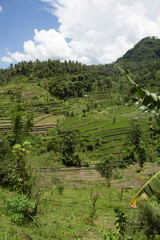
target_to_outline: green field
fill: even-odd
[[[21,224],[14,223],[6,213],[4,207],[6,199],[17,193],[11,191],[7,188],[0,188],[0,239],[5,240],[29,240],[33,239],[38,240],[49,240],[54,239],[63,240],[67,240],[71,239],[76,240],[98,240],[109,239],[109,232],[116,231],[115,225],[116,217],[115,208],[118,207],[128,216],[134,215],[133,211],[128,207],[132,198],[143,184],[151,177],[153,173],[160,170],[159,162],[153,163],[145,163],[143,171],[139,171],[139,164],[123,168],[117,167],[114,175],[111,181],[111,187],[107,188],[107,181],[95,169],[95,164],[100,162],[106,155],[113,154],[116,156],[116,161],[118,161],[126,150],[127,145],[126,141],[126,137],[129,132],[129,121],[137,117],[138,121],[143,124],[144,130],[148,130],[149,124],[148,115],[140,110],[134,105],[115,104],[111,106],[110,101],[109,104],[105,93],[99,95],[95,94],[88,94],[88,98],[72,98],[65,101],[59,101],[51,103],[45,99],[31,104],[29,101],[24,103],[24,110],[34,114],[34,124],[31,133],[30,139],[34,146],[28,159],[30,164],[35,181],[33,194],[39,196],[39,202],[36,216],[33,216],[31,221],[25,221]],[[46,153],[44,150],[46,141],[52,141],[52,137],[56,134],[57,129],[74,129],[79,130],[81,138],[87,147],[84,153],[85,159],[90,166],[81,168],[71,167],[67,167],[56,161],[56,154]],[[12,132],[11,125],[10,111],[14,104],[3,103],[0,113],[0,130],[2,134],[9,134]],[[94,206],[94,196],[97,196],[96,202]],[[99,140],[99,146],[95,145]],[[34,195],[32,199],[37,199]],[[134,238],[138,240],[138,235]],[[94,103],[97,104],[96,108]]]
[[[41,189],[39,206],[38,207],[38,213],[31,222],[25,222],[21,225],[12,223],[9,217],[5,215],[4,205],[5,199],[11,196],[12,193],[9,190],[0,188],[0,239],[17,240],[26,239],[24,240],[32,239],[41,240],[62,239],[66,240],[71,239],[79,240],[77,239],[93,239],[98,240],[105,239],[105,235],[107,235],[110,229],[115,229],[114,223],[116,219],[114,208],[118,207],[129,216],[135,211],[129,208],[130,201],[137,191],[137,188],[143,185],[154,171],[160,170],[160,167],[156,164],[145,164],[144,171],[139,174],[137,173],[138,165],[130,167],[126,169],[119,170],[117,180],[116,178],[111,181],[111,186],[109,189],[106,185],[106,180],[100,177],[99,173],[92,169],[65,169],[65,171],[51,172],[47,170],[35,173],[36,181],[36,187]],[[97,199],[94,212],[94,216],[92,218],[93,206],[93,198],[97,193]],[[123,192],[120,188],[124,188]]]

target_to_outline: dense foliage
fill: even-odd
[[[132,182],[137,189],[137,176],[147,179],[153,173],[148,173],[148,165],[152,167],[152,158],[146,157],[150,155],[154,158],[155,151],[159,148],[159,139],[160,125],[159,117],[155,118],[151,115],[148,123],[146,115],[132,103],[131,98],[133,91],[129,91],[131,86],[125,82],[124,75],[112,64],[87,66],[77,62],[52,60],[42,62],[38,61],[22,62],[12,65],[7,70],[0,69],[1,125],[2,134],[0,144],[0,184],[4,189],[0,188],[0,202],[2,206],[0,210],[1,226],[3,239],[33,239],[111,239],[137,239],[148,239],[159,235],[159,221],[155,220],[159,217],[158,204],[155,209],[150,206],[142,206],[139,212],[130,217],[129,202],[136,189],[129,187]],[[159,39],[149,37],[144,39],[124,55],[117,63],[128,69],[140,93],[150,94],[148,99],[153,100],[156,96],[144,90],[142,86],[159,91],[160,66],[159,59]],[[13,231],[8,230],[2,223],[7,220]],[[131,174],[132,163],[140,163],[133,166],[135,174]],[[134,227],[138,228],[141,233],[137,237]],[[20,237],[14,235],[17,228],[19,233]],[[11,225],[11,220],[18,224]],[[140,172],[139,166],[145,168]],[[23,222],[29,219],[34,222]],[[112,226],[109,231],[106,226]],[[144,216],[145,226],[142,221]],[[3,228],[8,234],[3,233]],[[87,177],[85,171],[89,171]]]

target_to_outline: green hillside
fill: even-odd
[[[159,218],[159,196],[155,196],[150,202],[143,205],[141,201],[137,202],[138,209],[133,212],[129,207],[130,202],[137,192],[154,174],[160,170],[159,152],[160,146],[159,136],[160,130],[160,117],[152,112],[144,112],[143,107],[136,104],[133,100],[130,85],[126,82],[125,78],[113,64],[87,66],[77,62],[52,60],[42,62],[38,61],[22,62],[12,65],[7,69],[0,70],[0,206],[0,239],[15,240],[45,240],[57,239],[62,240],[88,240],[133,239],[137,240],[158,239],[160,235],[159,228]],[[129,71],[129,75],[140,85],[154,92],[160,92],[159,80],[160,76],[159,50],[160,40],[149,37],[142,40],[116,62]],[[148,209],[150,209],[149,215],[153,218],[148,221]]]
[[[160,57],[160,39],[159,39],[155,37],[146,37],[139,42],[131,49],[126,52],[121,58],[116,61],[118,62],[124,61],[138,62],[136,63],[144,62],[159,61]]]

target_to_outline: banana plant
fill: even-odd
[[[160,105],[160,96],[157,95],[157,94],[149,92],[149,91],[142,88],[132,80],[128,74],[128,71],[126,69],[122,69],[119,65],[115,65],[126,78],[132,86],[133,87],[132,92],[132,94],[137,94],[137,95],[140,101],[141,99],[141,104],[146,107],[146,109],[150,110],[154,110],[155,112],[159,113]]]
[[[142,105],[146,107],[146,109],[150,110],[154,110],[158,115],[160,112],[160,96],[157,95],[157,94],[149,92],[149,91],[142,88],[132,80],[128,74],[128,71],[124,69],[123,70],[120,66],[116,65],[116,66],[120,71],[126,78],[132,86],[133,87],[132,92],[132,94],[137,94],[138,97],[141,102]],[[141,189],[136,195],[131,202],[130,207],[135,208],[136,208],[136,203],[138,197],[139,199],[140,195],[142,199],[147,199],[147,198],[160,193],[160,172],[159,172],[153,176]]]
[[[160,172],[159,172],[153,176],[141,189],[132,200],[130,206],[132,208],[136,208],[136,202],[139,197],[143,198],[141,199],[146,199],[152,196],[160,193]]]

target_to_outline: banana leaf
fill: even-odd
[[[160,172],[159,172],[153,176],[141,189],[132,200],[130,206],[132,208],[136,208],[136,203],[137,199],[141,196],[142,199],[146,199],[150,197],[159,193],[160,193]]]
[[[143,105],[150,110],[158,111],[159,113],[160,107],[160,96],[154,93],[150,93],[149,91],[142,88],[132,80],[128,74],[128,71],[126,69],[122,69],[120,66],[116,65],[116,66],[126,78],[132,86],[132,94],[134,94],[136,93],[138,97],[142,102],[142,106]]]

